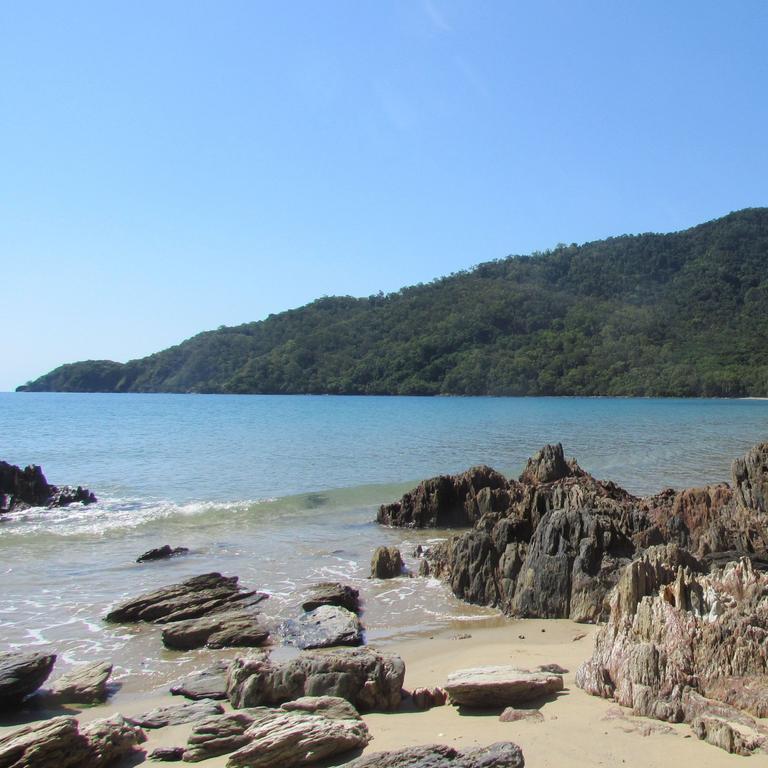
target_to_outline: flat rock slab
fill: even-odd
[[[360,720],[360,715],[352,704],[345,699],[333,696],[306,696],[280,705],[280,709],[290,712],[295,711],[322,715],[331,719],[345,719]]]
[[[167,648],[178,650],[186,650],[204,647],[212,648],[237,647],[254,647],[262,645],[269,639],[269,630],[263,619],[252,609],[237,609],[226,611],[217,611],[211,615],[165,624],[162,634],[162,641]]]
[[[268,596],[263,593],[246,590],[238,585],[238,577],[224,577],[220,573],[214,572],[194,577],[184,582],[167,586],[122,603],[107,614],[106,621],[116,623],[148,622],[160,624],[202,617],[223,611],[253,607]]]
[[[284,661],[272,661],[267,654],[252,654],[236,658],[231,664],[228,676],[228,696],[233,706],[239,708],[262,706],[275,706],[305,696],[337,696],[350,702],[360,711],[393,711],[400,707],[402,685],[405,673],[405,665],[400,657],[393,654],[382,653],[366,648],[337,648],[323,651],[302,651],[297,658]]]
[[[301,649],[313,649],[337,646],[357,646],[363,643],[363,630],[359,619],[355,613],[344,608],[331,605],[323,605],[306,613],[297,619],[283,622],[282,631],[287,642]]]
[[[153,729],[201,721],[224,712],[223,707],[215,701],[203,699],[199,701],[193,701],[157,708],[146,713],[126,718],[128,722],[144,728]]]
[[[17,705],[26,697],[35,692],[49,676],[56,660],[56,656],[52,654],[32,653],[1,653],[0,658],[0,707],[7,707]]]
[[[78,666],[55,681],[48,691],[48,696],[60,704],[77,703],[91,704],[104,702],[108,697],[107,683],[112,673],[113,665],[107,662],[94,662],[94,663]]]
[[[490,666],[460,670],[449,675],[445,688],[453,704],[471,707],[483,707],[488,708],[512,706],[555,693],[563,689],[563,675],[544,672],[532,672],[509,666]]]
[[[218,662],[207,669],[189,674],[170,688],[171,695],[180,695],[192,700],[209,699],[219,700],[227,698],[226,689],[228,662]]]
[[[522,751],[519,746],[511,742],[498,742],[488,746],[460,752],[454,748],[443,745],[427,745],[371,754],[364,756],[345,764],[345,768],[524,768],[524,760]]]
[[[311,611],[323,605],[339,606],[355,613],[359,612],[360,606],[359,591],[347,585],[335,582],[324,582],[312,586],[308,596],[302,605],[303,611]]]

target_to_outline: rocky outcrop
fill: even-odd
[[[24,469],[0,460],[0,513],[14,511],[31,507],[63,507],[73,503],[91,504],[97,501],[95,495],[89,490],[79,486],[75,488],[68,486],[59,487],[48,483],[41,468],[36,465],[28,466]]]
[[[324,582],[312,586],[307,597],[302,604],[303,611],[311,611],[324,605],[338,606],[358,614],[360,608],[359,591],[347,585],[335,582]]]
[[[522,751],[517,745],[511,742],[498,742],[488,746],[462,751],[443,745],[428,745],[366,755],[346,764],[344,768],[524,768],[525,764]]]
[[[128,724],[121,716],[117,715],[110,719],[94,721],[85,726],[80,726],[74,717],[55,717],[14,731],[0,738],[0,767],[5,768],[48,768],[52,766],[59,768],[106,768],[134,752],[146,739],[142,729]]]
[[[371,578],[386,579],[395,578],[403,574],[405,567],[400,550],[394,547],[379,546],[374,552],[371,563]]]
[[[461,670],[450,674],[444,687],[452,704],[481,708],[492,708],[512,706],[554,694],[563,689],[563,676],[557,674],[542,672],[532,672],[508,666],[488,666]]]
[[[160,547],[149,550],[138,557],[136,562],[140,563],[172,558],[173,557],[184,555],[189,553],[189,549],[185,547],[179,547],[173,548],[167,544]]]
[[[471,528],[431,547],[420,562],[420,574],[445,579],[456,596],[476,604],[496,606],[511,615],[548,618],[568,618],[582,622],[604,621],[609,614],[609,596],[625,566],[649,547],[669,542],[685,548],[697,557],[720,562],[719,552],[748,553],[757,562],[768,560],[768,516],[763,515],[768,484],[768,444],[758,446],[733,465],[734,489],[725,484],[677,491],[669,489],[651,497],[637,498],[610,482],[596,480],[563,454],[562,445],[548,445],[529,460],[519,480],[507,480],[487,468],[424,482],[398,502],[381,508],[379,522],[410,527],[451,523]]]
[[[191,673],[175,684],[170,689],[171,694],[182,696],[191,700],[210,699],[219,700],[227,698],[226,692],[228,663],[220,660],[207,669]]]
[[[356,614],[344,608],[332,605],[322,605],[296,618],[283,623],[281,629],[286,641],[302,649],[313,649],[337,646],[357,646],[363,643],[363,632],[361,623]]]
[[[231,713],[206,719],[195,725],[187,741],[183,756],[184,762],[197,762],[234,752],[249,742],[249,738],[245,735],[248,728],[254,721],[253,710]]]
[[[613,699],[636,714],[671,722],[690,722],[700,737],[736,752],[749,752],[764,744],[768,731],[754,719],[768,715],[768,574],[757,572],[747,557],[706,574],[703,564],[683,549],[671,545],[650,548],[626,569],[611,599],[610,622],[596,634],[594,656],[577,670],[576,683],[590,693]]]
[[[192,701],[156,708],[146,713],[126,718],[127,722],[149,729],[157,729],[165,727],[206,720],[212,716],[219,715],[224,711],[221,705],[211,699],[203,699],[198,701]]]
[[[186,650],[206,647],[214,649],[228,647],[254,647],[262,645],[269,639],[269,629],[261,616],[251,609],[216,611],[211,615],[174,622],[164,625],[162,633],[162,641],[167,648],[178,650]]]
[[[273,706],[305,696],[337,696],[349,701],[360,711],[394,711],[400,706],[402,684],[406,666],[398,656],[382,653],[366,648],[355,649],[339,648],[326,651],[304,651],[296,658],[285,661],[273,661],[266,653],[257,653],[236,658],[229,667],[227,691],[230,702],[238,709],[263,705]]]
[[[37,691],[49,676],[56,660],[56,656],[52,654],[32,653],[0,653],[0,708],[16,706],[28,696]]]
[[[107,684],[113,668],[112,664],[108,662],[95,662],[79,666],[57,679],[51,686],[47,692],[47,697],[54,700],[60,704],[94,704],[104,702],[108,696]]]

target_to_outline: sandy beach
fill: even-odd
[[[590,696],[576,687],[573,679],[578,665],[590,655],[595,628],[565,620],[499,620],[498,625],[446,630],[431,636],[386,645],[386,650],[398,652],[406,663],[405,689],[443,684],[451,671],[475,666],[509,663],[526,669],[553,662],[570,670],[565,677],[565,690],[555,698],[538,703],[544,721],[499,722],[499,711],[463,712],[451,705],[416,712],[406,700],[398,713],[364,715],[373,738],[365,753],[427,743],[442,743],[461,748],[507,740],[515,741],[523,750],[527,765],[541,767],[620,765],[630,768],[660,768],[677,764],[694,764],[702,768],[739,764],[745,758],[728,754],[697,739],[687,725],[673,725],[631,716],[611,702]],[[78,716],[84,722],[119,712],[128,715],[183,701],[166,693],[117,692],[107,704],[81,710]],[[147,731],[146,755],[159,746],[183,746],[192,727],[187,725]],[[224,768],[227,759],[225,755],[201,763],[212,768]],[[754,755],[749,765],[768,765],[768,756]],[[324,765],[343,765],[352,755],[332,761]],[[0,727],[1,735],[19,726]],[[121,765],[137,765],[140,757]]]

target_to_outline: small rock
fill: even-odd
[[[112,673],[113,665],[107,662],[95,662],[90,664],[82,665],[65,674],[53,683],[48,692],[48,696],[54,699],[61,704],[92,704],[104,702],[107,698],[107,682]]]
[[[400,551],[395,547],[390,547],[380,546],[375,551],[371,563],[371,578],[388,579],[397,577],[403,574],[405,567]]]
[[[513,707],[506,707],[499,717],[499,721],[504,722],[517,722],[522,720],[534,722],[543,722],[544,718],[540,711],[535,709],[516,709]]]
[[[537,666],[534,671],[541,672],[547,672],[562,675],[567,674],[569,670],[564,668],[556,663],[546,664]]]
[[[166,748],[156,748],[149,756],[150,760],[169,762],[181,761],[183,759],[184,749],[183,747],[168,747]]]
[[[356,646],[362,643],[362,626],[357,616],[346,608],[330,605],[322,605],[297,619],[284,622],[282,629],[287,641],[302,649],[312,649],[336,646]]]
[[[220,661],[205,670],[191,673],[170,688],[171,695],[180,695],[192,700],[209,699],[226,699],[226,677],[228,666],[228,662]]]
[[[469,639],[473,636],[469,633],[462,633],[457,635],[452,639],[458,640],[462,640]]]
[[[269,630],[261,617],[252,610],[236,610],[217,612],[211,615],[166,624],[162,633],[162,641],[166,647],[178,650],[186,650],[198,648],[253,647],[262,645],[269,639]]]
[[[127,722],[149,729],[155,729],[168,726],[200,721],[215,715],[220,715],[224,711],[221,705],[211,700],[204,699],[196,701],[156,708],[147,713],[126,718]]]
[[[167,559],[189,553],[189,549],[185,547],[179,547],[173,548],[169,545],[166,544],[161,547],[152,549],[139,556],[136,561],[138,563]]]
[[[448,696],[446,691],[443,688],[437,687],[426,687],[414,689],[411,695],[414,707],[419,710],[425,710],[430,709],[436,706],[442,706],[446,704]]]
[[[445,688],[449,695],[452,703],[471,707],[499,707],[519,704],[563,690],[563,679],[561,675],[523,670],[508,666],[490,666],[461,670],[450,674]]]
[[[304,611],[311,611],[323,605],[339,606],[355,613],[359,612],[360,606],[358,590],[346,585],[335,582],[326,582],[311,586],[308,598],[303,602],[302,607]]]

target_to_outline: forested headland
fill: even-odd
[[[678,233],[621,236],[579,245],[561,245],[544,253],[503,258],[423,284],[365,298],[323,297],[303,307],[275,314],[260,321],[201,333],[169,349],[130,362],[86,361],[64,365],[18,389],[27,391],[370,394],[440,395],[768,396],[768,208],[746,209]]]

